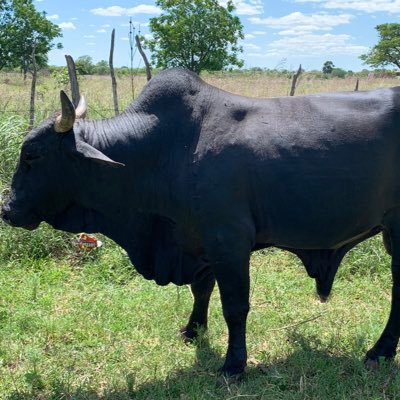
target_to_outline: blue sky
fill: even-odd
[[[301,62],[305,69],[320,69],[325,61],[330,60],[338,67],[358,71],[365,67],[358,57],[378,42],[378,37],[374,26],[388,22],[400,22],[400,0],[234,0],[236,7],[235,13],[240,17],[246,37],[242,44],[244,49],[242,56],[245,62],[245,67],[285,68],[296,69]],[[153,0],[34,0],[38,10],[46,11],[48,18],[61,27],[63,32],[63,50],[53,50],[50,55],[50,63],[56,65],[65,65],[64,54],[69,54],[76,58],[83,55],[89,55],[96,62],[102,59],[108,60],[111,30],[116,28],[115,66],[130,65],[128,33],[130,16],[142,35],[150,35],[148,24],[150,18],[160,13]],[[135,55],[134,67],[142,66],[140,57]],[[222,5],[227,0],[219,0]]]

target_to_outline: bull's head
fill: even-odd
[[[17,168],[12,180],[10,197],[2,205],[1,215],[3,220],[10,225],[34,230],[43,220],[55,226],[59,225],[61,230],[75,230],[64,228],[62,220],[72,213],[77,213],[77,180],[90,169],[89,164],[93,162],[99,163],[114,167],[123,165],[112,160],[85,141],[81,132],[77,132],[76,120],[83,117],[86,112],[86,105],[83,97],[76,109],[63,91],[60,93],[62,113],[56,117],[50,118],[29,133],[23,143]]]

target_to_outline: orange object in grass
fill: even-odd
[[[78,245],[81,250],[92,250],[92,249],[100,247],[102,244],[102,242],[98,240],[95,236],[92,236],[84,233],[80,233],[79,238]]]

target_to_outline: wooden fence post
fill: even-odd
[[[354,91],[359,91],[359,78],[357,78],[356,85]]]
[[[72,98],[72,102],[76,108],[78,106],[80,98],[79,86],[77,78],[76,69],[76,67],[73,58],[69,55],[65,55],[66,60],[68,69]]]
[[[140,40],[138,35],[136,35],[135,38],[136,44],[139,51],[144,61],[146,69],[147,81],[149,81],[150,80],[152,76],[151,73],[151,69],[150,64],[145,53],[144,52],[141,45]]]
[[[302,68],[301,63],[298,70],[294,75],[293,75],[291,87],[290,94],[290,96],[294,96],[296,88],[297,81],[302,72]]]
[[[112,88],[114,107],[114,109],[115,115],[119,115],[118,99],[117,90],[117,84],[115,76],[114,68],[113,63],[114,45],[115,41],[115,29],[113,29],[112,32],[111,39],[111,43],[109,59],[110,75],[111,73]]]
[[[37,42],[36,41],[33,45],[32,52],[32,67],[33,65],[32,78],[31,88],[30,103],[29,124],[29,129],[32,129],[34,125],[35,117],[35,102],[36,90],[37,74],[36,53]]]

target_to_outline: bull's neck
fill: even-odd
[[[149,123],[143,114],[131,112],[129,113],[124,112],[124,113],[112,118],[97,120],[78,120],[76,126],[79,135],[87,143],[101,151],[105,151],[113,146],[117,142],[121,140],[131,143],[140,141],[149,129]]]
[[[158,125],[158,118],[152,115],[127,112],[113,118],[95,121],[81,121],[77,127],[77,134],[89,144],[104,153],[115,161],[124,163],[126,167],[118,168],[110,168],[93,164],[91,172],[85,170],[85,178],[87,182],[83,195],[83,206],[88,207],[92,203],[100,206],[99,212],[105,214],[111,210],[114,218],[116,214],[115,209],[121,204],[129,204],[135,211],[156,214],[170,215],[175,213],[175,208],[180,207],[175,198],[181,192],[182,172],[188,169],[182,164],[187,162],[186,155],[171,157],[171,149],[174,141]],[[175,178],[170,180],[160,178],[167,175],[166,170]],[[179,152],[186,152],[185,148],[190,148],[183,143],[179,148]],[[177,131],[170,126],[175,138]]]

